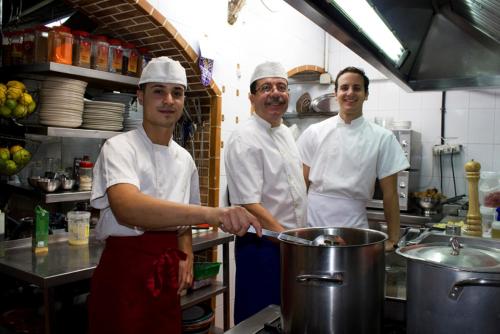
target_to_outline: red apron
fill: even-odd
[[[177,232],[147,232],[140,236],[128,237],[108,237],[99,264],[93,274],[89,299],[89,333],[94,334],[161,333],[181,333],[181,317],[180,298],[177,294],[179,260],[186,260],[186,254],[177,249]]]

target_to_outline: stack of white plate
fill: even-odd
[[[125,105],[124,114],[124,118],[127,118],[129,115],[129,109],[131,101],[137,96],[134,94],[127,93],[113,92],[106,92],[94,98],[94,101],[105,101],[112,102],[121,103]]]
[[[84,105],[85,105],[83,113],[83,121],[82,128],[101,130],[120,131],[123,127],[123,122],[124,104],[120,103],[101,101],[85,101]]]
[[[54,77],[48,76],[42,83],[42,87],[40,90],[40,104],[39,121],[42,125],[74,128],[79,127],[82,123],[82,114],[84,107],[83,98],[87,82],[78,80],[58,77]]]
[[[133,130],[142,125],[142,119],[138,119],[126,118],[124,121],[123,125],[124,125],[123,131],[128,131]]]

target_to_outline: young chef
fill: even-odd
[[[386,250],[391,250],[398,241],[400,220],[399,211],[399,198],[397,190],[397,172],[409,168],[409,163],[401,147],[392,132],[364,119],[362,110],[364,101],[368,99],[368,90],[369,80],[362,70],[354,67],[347,67],[339,72],[335,81],[335,94],[341,110],[338,115],[308,127],[298,139],[298,145],[304,165],[304,176],[308,185],[308,226],[342,226],[368,228],[366,212],[366,203],[373,195],[376,178],[378,178],[383,192],[383,202],[385,217],[388,223],[389,239],[386,243]]]
[[[139,81],[138,100],[143,105],[144,115],[142,127],[111,138],[104,144],[94,170],[94,180],[91,197],[92,206],[101,210],[96,232],[98,239],[106,239],[106,245],[98,265],[93,275],[89,304],[90,333],[181,333],[181,313],[179,292],[191,284],[193,255],[190,225],[204,223],[220,227],[227,232],[243,235],[251,224],[260,232],[260,226],[256,218],[240,207],[228,208],[211,208],[199,206],[200,200],[198,174],[193,158],[172,139],[173,130],[182,113],[187,82],[185,70],[178,62],[166,57],[160,57],[152,60],[144,69]]]
[[[293,228],[304,227],[306,222],[307,199],[306,188],[302,172],[302,162],[291,132],[282,122],[282,115],[286,112],[289,98],[287,73],[281,64],[276,62],[266,62],[257,66],[251,78],[249,99],[255,111],[250,118],[235,130],[226,145],[225,162],[230,200],[232,204],[241,205],[259,219],[263,228],[279,232]],[[235,248],[236,272],[234,322],[239,323],[270,304],[280,304],[280,252],[278,242],[247,234],[236,239]]]

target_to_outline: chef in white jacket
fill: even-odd
[[[305,227],[306,220],[307,200],[306,187],[302,171],[302,161],[291,132],[282,122],[282,116],[286,112],[289,98],[287,72],[279,62],[264,62],[256,67],[250,81],[250,90],[249,99],[255,111],[249,119],[238,126],[227,142],[225,150],[225,162],[230,201],[234,205],[241,205],[258,218],[263,228],[279,232],[292,228]],[[237,324],[271,304],[280,304],[280,245],[275,241],[248,234],[244,237],[237,238],[235,244],[235,254],[236,266],[234,320]]]
[[[366,205],[373,195],[376,180],[378,177],[383,195],[383,206],[388,228],[389,239],[386,243],[386,250],[393,249],[399,238],[400,215],[399,206],[399,197],[397,189],[397,173],[409,167],[409,163],[400,145],[392,132],[363,118],[363,103],[368,97],[369,80],[362,70],[354,67],[347,67],[338,73],[335,82],[335,93],[340,109],[339,115],[309,126],[298,139],[298,146],[303,162],[304,177],[308,186],[308,226],[336,226],[368,228]]]

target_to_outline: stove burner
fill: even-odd
[[[281,321],[279,317],[274,320],[268,322],[264,324],[264,328],[255,333],[256,334],[278,334],[282,333],[281,326]]]

